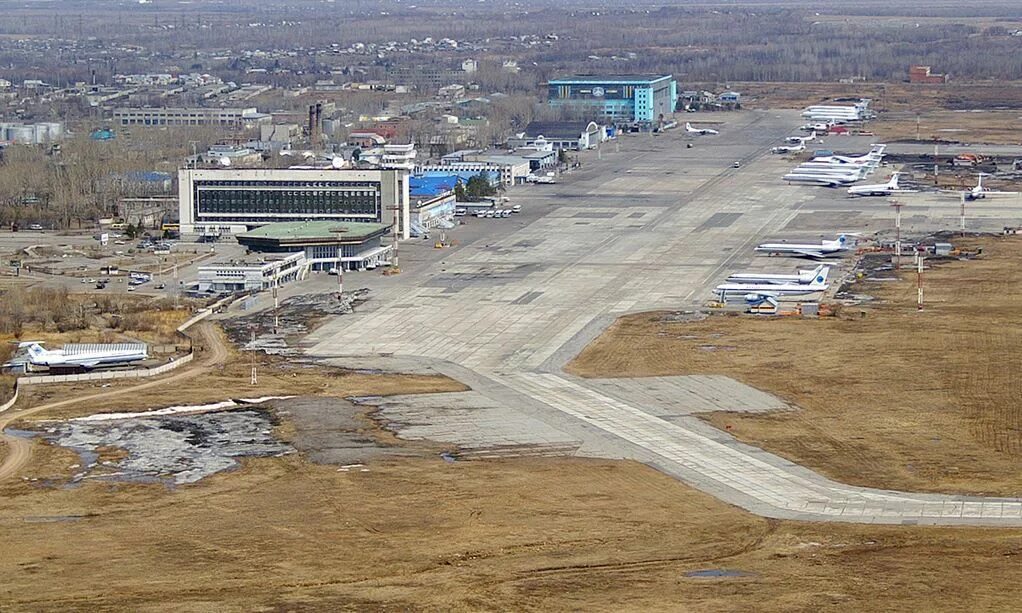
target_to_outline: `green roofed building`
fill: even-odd
[[[307,264],[313,270],[332,270],[340,264],[344,270],[365,270],[389,264],[392,247],[382,242],[392,230],[389,224],[375,223],[325,221],[304,221],[271,223],[236,235],[238,242],[253,252],[268,253],[287,253],[304,252]]]

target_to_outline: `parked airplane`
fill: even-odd
[[[790,183],[798,183],[830,187],[838,187],[848,185],[857,181],[861,178],[859,174],[818,174],[795,172],[783,175],[782,179]]]
[[[914,193],[918,190],[903,189],[899,187],[899,177],[901,173],[895,172],[887,183],[870,185],[853,186],[848,189],[849,196],[885,196],[900,193]]]
[[[825,291],[829,285],[815,282],[807,284],[765,284],[743,283],[726,283],[716,286],[714,290],[722,302],[726,302],[729,296],[743,296],[747,301],[751,301],[753,297],[760,298],[770,297],[774,298],[787,295],[802,295]]]
[[[826,282],[831,267],[822,264],[811,270],[799,270],[794,274],[737,273],[733,273],[728,277],[727,282],[732,283],[773,284],[781,285],[792,284],[809,284],[814,283],[821,284]]]
[[[774,243],[766,243],[755,247],[756,251],[772,254],[783,254],[806,257],[819,258],[825,258],[848,250],[846,234],[842,234],[835,240],[825,240],[818,244]]]
[[[715,135],[719,134],[719,131],[713,129],[705,128],[696,128],[692,127],[690,123],[686,123],[686,132],[701,135]]]
[[[49,350],[43,349],[40,342],[19,342],[19,348],[27,348],[28,360],[32,365],[51,367],[79,367],[85,369],[90,369],[100,366],[110,366],[144,360],[148,358],[147,347],[144,343],[132,343],[108,345],[72,345],[59,350]]]
[[[867,174],[870,169],[869,167],[858,165],[836,165],[821,163],[806,162],[798,165],[790,172],[800,174],[837,175],[846,175],[861,178]]]
[[[816,140],[817,135],[815,131],[812,131],[810,135],[806,136],[790,136],[785,139],[786,143],[793,145],[803,144],[809,142]]]
[[[796,145],[792,145],[778,146],[771,149],[772,153],[779,154],[799,153],[805,150],[805,146],[804,142],[800,142],[800,143]]]
[[[983,178],[990,175],[984,173],[977,174],[977,185],[969,190],[963,192],[960,190],[944,190],[944,193],[953,193],[957,195],[964,193],[966,200],[971,201],[985,198],[988,196],[997,196],[1018,195],[1018,192],[1005,192],[992,190],[983,185]]]
[[[874,144],[869,152],[861,156],[852,157],[846,156],[835,155],[819,157],[812,160],[814,162],[825,162],[839,164],[848,164],[863,163],[877,165],[884,156],[884,152],[886,148],[886,144]]]

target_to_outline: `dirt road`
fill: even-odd
[[[131,393],[189,379],[206,372],[210,366],[224,363],[228,355],[228,350],[219,334],[214,331],[212,325],[204,322],[194,327],[197,338],[207,350],[204,356],[196,363],[172,375],[132,386],[84,396],[13,410],[0,414],[0,439],[6,452],[0,467],[0,482],[13,477],[31,460],[34,441],[5,434],[1,431],[14,421],[44,411],[75,403],[100,400]]]

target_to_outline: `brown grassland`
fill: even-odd
[[[687,611],[1012,610],[1022,594],[1018,579],[1022,529],[943,528],[802,523],[759,519],[637,463],[562,458],[443,462],[432,454],[371,463],[367,472],[344,472],[297,457],[246,460],[241,468],[181,488],[91,481],[70,489],[57,486],[79,459],[70,451],[39,443],[18,478],[0,484],[1,600],[5,610],[249,611],[254,610],[682,610]],[[984,240],[985,258],[944,264],[928,272],[930,306],[915,314],[909,281],[861,287],[883,301],[824,320],[721,318],[674,325],[653,314],[625,318],[584,352],[572,368],[586,375],[724,372],[781,395],[801,409],[765,416],[711,415],[741,437],[848,480],[932,489],[1011,492],[1017,486],[1018,434],[1015,408],[1018,334],[1010,325],[1021,291],[1011,265],[1022,249],[1022,240]],[[144,392],[42,417],[254,395],[292,393],[355,394],[461,389],[454,381],[438,378],[404,380],[392,375],[345,375],[260,361],[260,385],[249,389],[250,356],[231,353],[231,360],[170,389],[147,388]],[[739,571],[735,577],[697,578],[686,574],[707,568]],[[60,395],[92,393],[84,388],[64,388]],[[380,440],[402,444],[383,431]]]
[[[1022,273],[1016,265],[1022,252],[1022,240],[1013,237],[965,240],[985,249],[983,257],[974,260],[941,262],[925,273],[926,310],[917,313],[915,275],[907,272],[900,282],[865,282],[854,290],[877,298],[869,306],[845,308],[840,316],[815,320],[795,318],[713,317],[696,323],[670,323],[657,313],[626,316],[590,346],[569,367],[582,376],[642,376],[708,373],[726,374],[785,399],[798,410],[762,415],[723,413],[706,416],[717,427],[726,427],[738,438],[797,461],[838,480],[860,485],[922,491],[1022,495],[1022,386],[1018,374],[1022,360],[1022,330],[1017,321],[1022,298]]]

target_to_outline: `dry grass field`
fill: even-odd
[[[914,273],[899,282],[865,283],[854,291],[879,298],[868,307],[845,308],[840,317],[819,319],[732,317],[715,316],[696,323],[670,323],[657,313],[625,317],[585,350],[569,368],[582,376],[632,376],[716,373],[729,375],[787,400],[799,410],[765,415],[715,414],[706,418],[746,441],[789,458],[839,480],[859,485],[923,491],[1022,495],[1022,381],[1018,376],[1022,355],[1022,331],[1017,322],[1022,299],[1021,240],[1014,238],[971,239],[986,250],[982,258],[967,262],[953,261],[940,264],[925,273],[926,310],[917,313]]]
[[[731,84],[733,88],[743,93],[743,106],[762,109],[777,108],[801,108],[814,104],[841,104],[840,99],[871,98],[873,110],[882,113],[926,113],[939,110],[967,110],[1022,109],[1022,94],[1017,83],[1009,82],[985,83],[950,83],[942,85],[910,84],[906,82],[860,82],[848,84],[829,82],[807,83],[749,82]]]
[[[117,610],[154,611],[400,610],[405,611],[547,610],[684,611],[1010,610],[1022,595],[1017,579],[1022,530],[814,525],[760,519],[726,505],[637,463],[552,459],[446,463],[434,458],[373,463],[367,472],[342,472],[293,457],[247,461],[242,469],[171,491],[161,486],[89,483],[73,489],[0,485],[0,534],[5,546],[0,561],[0,601],[11,611]],[[35,457],[34,474],[60,474],[75,458],[61,449]],[[741,576],[699,579],[686,573],[722,569]]]
[[[1,599],[5,610],[249,611],[254,610],[684,610],[689,611],[1012,610],[1022,595],[1017,579],[1022,530],[825,525],[759,519],[636,463],[558,458],[446,463],[430,455],[372,463],[366,472],[343,472],[296,457],[245,460],[241,469],[173,489],[157,485],[90,482],[68,489],[40,484],[61,481],[79,459],[69,451],[38,443],[22,478],[0,483]],[[927,273],[928,310],[916,313],[912,283],[875,283],[859,289],[883,299],[867,308],[845,309],[841,317],[821,320],[717,318],[695,323],[665,323],[658,314],[625,318],[572,364],[581,375],[620,375],[723,371],[796,403],[801,410],[756,417],[721,414],[708,417],[741,437],[848,481],[920,489],[1019,492],[1018,351],[1020,330],[1011,324],[1022,298],[1022,273],[1014,270],[1022,240],[982,239],[983,259],[942,264]],[[100,406],[71,406],[36,418],[273,394],[362,395],[462,389],[450,379],[330,372],[231,351],[230,359],[184,384],[108,399]],[[94,392],[90,387],[33,389],[27,402]],[[248,385],[252,360],[259,366],[259,384]],[[689,576],[702,570],[734,572],[722,577]],[[400,444],[385,432],[379,439]]]

